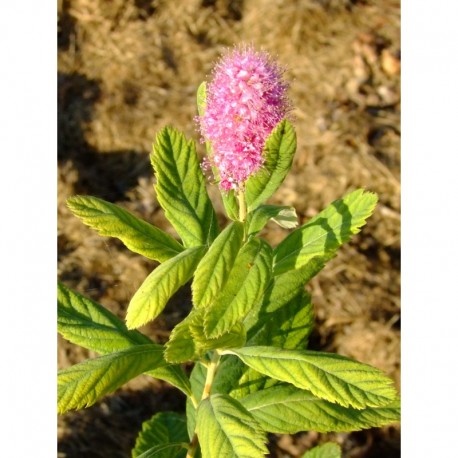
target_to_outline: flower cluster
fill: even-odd
[[[219,185],[222,190],[243,189],[245,181],[262,166],[264,159],[262,154],[265,141],[272,130],[287,114],[290,108],[286,93],[288,85],[283,79],[284,70],[264,52],[257,52],[250,46],[240,46],[226,53],[217,64],[214,69],[211,82],[207,86],[207,101],[205,114],[199,118],[201,133],[204,139],[211,142],[213,150],[212,157],[207,159],[206,165],[216,167],[220,180]]]

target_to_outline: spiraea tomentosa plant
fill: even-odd
[[[359,231],[376,206],[376,194],[359,189],[334,202],[299,228],[294,208],[265,203],[279,187],[290,169],[296,147],[295,129],[287,119],[290,109],[283,69],[264,52],[257,52],[250,46],[240,46],[226,52],[216,66],[207,88],[205,82],[198,88],[198,124],[209,156],[200,164],[195,145],[174,128],[166,127],[157,136],[151,157],[156,179],[157,199],[181,241],[119,207],[95,197],[75,196],[67,201],[72,212],[101,235],[119,238],[130,250],[160,263],[142,283],[129,304],[125,323],[97,303],[59,284],[58,295],[58,331],[69,341],[97,352],[100,356],[58,371],[58,412],[87,407],[141,373],[166,381],[187,395],[186,413],[160,412],[144,423],[131,455],[135,457],[261,457],[267,454],[267,433],[293,433],[309,430],[321,432],[355,431],[400,421],[400,401],[391,379],[376,368],[337,354],[307,350],[307,342],[314,323],[311,299],[304,286],[335,256],[339,247]],[[163,347],[135,329],[158,317],[176,290],[191,281],[192,310],[175,328]],[[207,191],[203,170],[212,175],[220,190],[229,223],[221,229]],[[258,234],[270,220],[292,231],[275,249]],[[305,457],[339,457],[341,452],[336,444],[327,444],[306,452]],[[182,363],[195,363],[188,378]]]

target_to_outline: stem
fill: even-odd
[[[221,356],[215,351],[212,356],[211,361],[207,367],[207,372],[206,379],[204,387],[202,394],[201,401],[209,397],[212,385],[218,364]],[[193,458],[197,449],[198,443],[197,428],[195,431],[187,453],[186,458]]]
[[[209,397],[211,388],[215,374],[217,366],[218,366],[220,358],[220,355],[215,351],[213,354],[211,361],[207,368],[207,374],[205,384],[202,395],[201,400],[203,400]]]
[[[196,397],[193,395],[191,395],[190,398],[193,405],[195,409],[197,409],[199,401],[197,401]]]
[[[193,458],[197,449],[198,443],[198,438],[196,433],[194,433],[190,446],[187,453],[186,458]]]
[[[247,209],[246,206],[245,195],[244,191],[240,190],[237,194],[238,199],[239,203],[239,220],[244,223],[246,216]]]

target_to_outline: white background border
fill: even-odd
[[[57,2],[22,1],[2,1],[0,8],[0,224],[1,307],[0,356],[1,429],[0,457],[57,457],[56,382],[57,358],[56,310],[57,234],[57,57]]]

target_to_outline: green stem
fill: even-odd
[[[211,361],[207,368],[207,374],[205,383],[202,395],[201,400],[203,400],[209,397],[211,388],[219,361],[220,359],[220,355],[215,351],[213,354]]]
[[[195,409],[197,409],[199,401],[196,398],[193,394],[190,397],[192,403]]]
[[[239,221],[244,222],[246,218],[247,209],[246,206],[245,195],[244,191],[240,190],[239,190],[237,194],[237,196],[239,203]]]
[[[207,373],[204,388],[202,394],[201,401],[205,399],[210,396],[211,389],[214,378],[221,356],[215,351],[212,356],[211,360],[207,367]],[[197,428],[195,431],[187,453],[186,458],[193,458],[197,449],[198,443]],[[196,409],[197,411],[197,405],[195,405]]]
[[[193,458],[197,449],[198,443],[198,438],[196,433],[194,433],[193,437],[187,452],[186,458]]]

